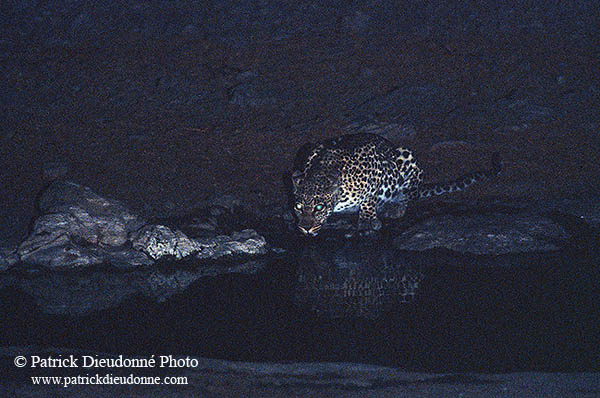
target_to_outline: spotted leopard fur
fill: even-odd
[[[381,229],[382,224],[377,214],[395,218],[399,218],[403,216],[409,201],[462,190],[477,182],[487,180],[500,172],[500,162],[496,154],[492,169],[468,174],[454,181],[438,184],[423,184],[422,171],[417,165],[413,153],[408,149],[395,146],[383,137],[373,134],[348,134],[313,145],[302,147],[297,157],[300,161],[292,177],[295,206],[299,229],[305,234],[315,236],[332,213],[358,212],[358,229],[368,231]]]

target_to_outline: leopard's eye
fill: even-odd
[[[295,206],[296,209],[301,210],[303,206],[301,203],[297,203]]]
[[[319,211],[323,210],[324,206],[322,204],[318,204],[315,206],[315,210],[318,211]]]

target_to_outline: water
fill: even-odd
[[[268,256],[264,271],[253,275],[232,274],[201,279],[161,304],[139,295],[116,308],[97,311],[84,316],[49,315],[42,312],[33,298],[14,288],[5,288],[0,293],[4,309],[1,322],[0,342],[1,346],[30,345],[77,348],[122,354],[179,354],[247,361],[346,361],[392,365],[412,370],[437,371],[515,371],[520,370],[575,371],[600,370],[600,325],[598,248],[596,238],[581,233],[568,247],[558,252],[492,256],[463,255],[444,250],[404,252],[393,249],[383,240],[346,240],[338,239],[302,240],[288,246],[286,252]]]

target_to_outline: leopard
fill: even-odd
[[[471,172],[451,181],[436,183],[423,183],[423,171],[418,165],[413,151],[402,146],[396,146],[387,139],[379,135],[370,133],[352,133],[342,135],[313,144],[309,143],[300,148],[296,156],[296,165],[291,175],[294,209],[297,220],[297,226],[301,233],[308,236],[316,236],[333,213],[358,213],[356,228],[360,234],[368,234],[380,230],[383,224],[381,218],[401,219],[404,215],[409,202],[463,190],[476,183],[490,180],[500,173],[501,163],[497,151],[492,158],[492,166],[488,169]]]

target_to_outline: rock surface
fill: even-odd
[[[162,225],[147,225],[132,235],[132,243],[134,248],[141,251],[156,260],[164,256],[172,256],[179,260],[192,254],[199,259],[216,259],[224,256],[237,255],[261,255],[266,253],[267,245],[265,239],[253,230],[246,230],[238,232],[234,232],[230,235],[220,235],[207,238],[191,239],[180,230],[174,230]]]
[[[597,196],[581,196],[577,198],[565,198],[554,201],[536,203],[533,207],[537,206],[540,211],[544,211],[557,212],[570,215],[576,217],[591,226],[597,229],[600,228],[600,201]]]
[[[196,257],[201,259],[212,258],[218,258],[231,255],[258,255],[265,254],[267,246],[265,239],[254,230],[249,229],[237,232],[234,232],[230,235],[220,235],[213,238],[205,238],[199,240],[202,250],[196,254]]]
[[[133,266],[152,263],[145,255],[125,247],[129,234],[144,225],[145,221],[129,211],[120,202],[99,196],[89,188],[70,182],[57,181],[50,185],[42,194],[39,201],[39,208],[42,214],[34,223],[31,234],[20,245],[17,252],[21,261],[52,268],[73,268],[106,263],[118,265],[133,265]]]
[[[267,253],[266,239],[253,230],[245,230],[227,235],[219,235],[213,230],[212,235],[195,239],[178,230],[162,225],[148,224],[119,202],[101,197],[88,188],[74,183],[56,181],[41,195],[39,207],[43,214],[36,220],[31,233],[18,247],[0,246],[0,270],[23,270],[35,266],[54,270],[85,269],[85,272],[44,272],[18,276],[10,272],[0,276],[0,287],[14,287],[31,296],[44,313],[80,315],[94,311],[114,307],[132,297],[141,295],[160,301],[184,290],[201,277],[232,273],[253,273],[265,268],[263,261],[249,261],[243,256],[255,256]],[[170,262],[167,270],[153,265],[159,259]],[[236,256],[236,263],[224,261],[206,262],[197,260],[216,260]],[[186,259],[181,264],[176,261]]]
[[[44,267],[54,269],[62,269],[81,268],[93,265],[109,264],[118,267],[134,267],[142,265],[149,265],[153,262],[143,253],[128,249],[117,249],[113,251],[98,247],[88,247],[82,246],[72,241],[66,236],[63,235],[52,241],[36,242],[27,241],[23,243],[19,249],[19,254],[21,259],[24,263],[33,264]]]
[[[7,269],[18,262],[18,257],[16,253],[16,248],[2,245],[0,241],[0,272]]]
[[[566,243],[569,236],[563,227],[549,219],[540,215],[491,213],[472,215],[443,215],[428,219],[411,227],[396,238],[395,243],[397,248],[405,250],[426,250],[436,248],[444,248],[464,253],[483,254],[500,254],[558,250],[562,244]]]
[[[148,265],[165,256],[171,256],[178,260],[193,254],[198,259],[213,259],[233,255],[260,255],[266,253],[266,240],[253,230],[246,230],[228,235],[214,235],[197,240],[189,237],[181,231],[173,230],[166,226],[146,224],[144,220],[130,211],[118,201],[103,198],[86,187],[70,182],[55,182],[40,196],[39,207],[43,214],[35,221],[31,234],[20,244],[17,253],[22,262],[50,268],[79,268],[93,265],[108,264],[120,267],[135,267],[141,265]],[[0,264],[8,263],[7,259]]]
[[[229,90],[230,103],[243,107],[257,107],[276,104],[277,100],[270,91],[259,84],[256,74],[251,71],[247,71],[239,74],[236,78],[237,84]]]
[[[363,124],[356,122],[346,126],[345,130],[349,133],[357,133],[355,132],[377,134],[393,142],[403,139],[416,136],[416,130],[412,125],[394,123],[380,122],[374,121],[372,122],[364,122]]]
[[[105,198],[93,192],[90,188],[71,182],[57,181],[49,186],[42,194],[39,200],[39,209],[44,215],[68,214],[74,222],[68,225],[60,225],[69,228],[70,234],[94,244],[113,246],[119,246],[127,241],[129,233],[144,225],[145,221],[130,211],[119,201]],[[56,221],[61,222],[62,218]]]
[[[363,119],[376,119],[378,115],[385,117],[401,124],[415,126],[420,129],[430,127],[436,120],[441,118],[456,106],[453,99],[450,96],[443,88],[430,84],[414,85],[408,82],[401,82],[399,86],[382,95],[376,96],[367,100],[358,106],[354,111]]]
[[[132,244],[134,249],[144,252],[151,258],[156,260],[167,255],[180,259],[202,249],[198,242],[191,239],[185,235],[182,231],[176,230],[174,231],[167,227],[162,225],[148,225],[143,227],[132,235]]]

